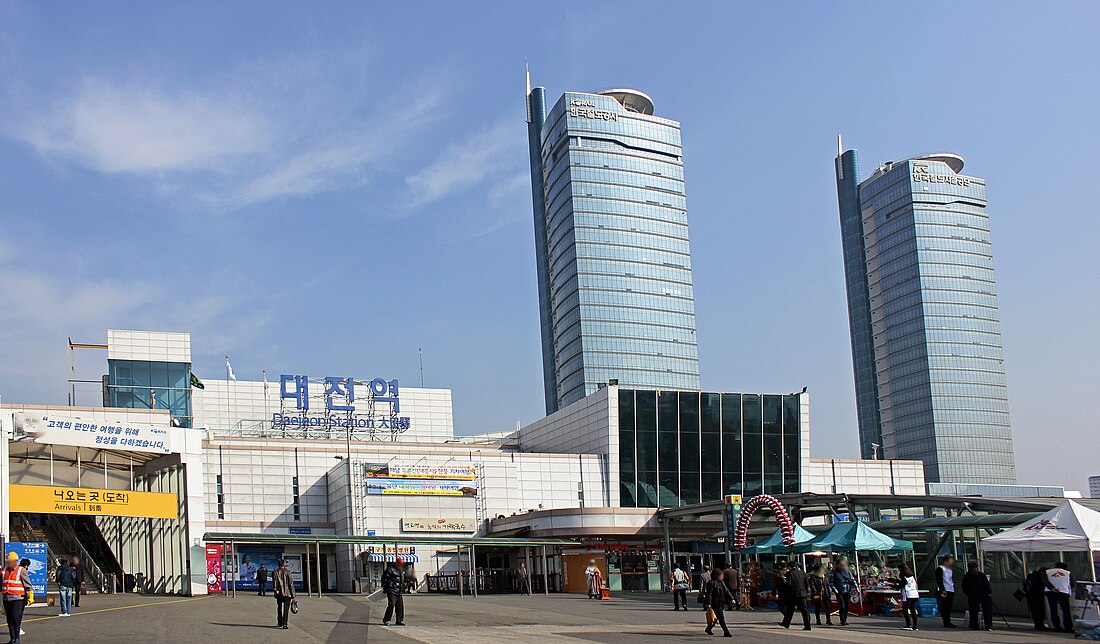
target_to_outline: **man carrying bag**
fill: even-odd
[[[272,575],[273,591],[277,604],[277,626],[282,629],[288,629],[289,615],[291,611],[291,605],[295,597],[294,583],[292,575],[286,567],[286,559],[279,559],[278,568]]]

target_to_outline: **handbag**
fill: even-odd
[[[299,607],[298,603],[296,599],[292,599],[290,606],[290,612],[296,615],[299,611]]]

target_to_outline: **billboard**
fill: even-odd
[[[272,589],[272,575],[277,568],[279,559],[285,559],[287,563],[287,568],[291,573],[296,588],[300,589],[304,588],[302,565],[302,559],[300,554],[284,554],[283,546],[252,546],[242,545],[237,548],[235,571],[231,578],[235,578],[235,588],[239,590],[258,590],[257,573],[262,565],[268,572],[267,588]]]
[[[206,544],[207,578],[208,593],[214,594],[223,592],[223,558],[224,550],[222,544]]]
[[[401,531],[406,532],[476,532],[476,523],[474,519],[464,518],[402,518]]]
[[[10,542],[5,545],[4,553],[13,552],[17,554],[21,560],[25,558],[31,560],[27,568],[35,595],[41,597],[45,601],[46,592],[47,574],[49,567],[56,562],[48,562],[47,547],[46,542]]]
[[[32,415],[16,411],[14,415],[16,433],[25,435],[39,443],[119,449],[167,454],[171,452],[169,429],[148,424],[140,424],[123,421],[103,421],[63,415]]]
[[[366,492],[370,495],[407,495],[430,496],[477,496],[478,491],[476,481],[456,481],[434,480],[367,478],[366,483]]]
[[[443,465],[407,466],[371,463],[366,463],[362,465],[363,477],[372,478],[414,479],[451,480],[477,480],[477,473],[474,465]]]

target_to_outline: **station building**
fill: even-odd
[[[914,461],[846,461],[810,458],[810,395],[647,390],[621,387],[615,381],[519,430],[456,437],[449,389],[407,388],[381,374],[312,374],[271,372],[258,381],[198,378],[192,373],[190,336],[185,333],[110,330],[105,345],[85,345],[107,351],[102,407],[5,405],[2,409],[9,474],[4,481],[4,529],[10,540],[47,541],[53,555],[76,549],[100,571],[103,587],[137,586],[149,592],[192,594],[222,590],[221,581],[247,590],[259,565],[285,557],[302,588],[319,591],[359,592],[375,585],[385,562],[401,555],[438,590],[454,589],[475,568],[485,588],[505,583],[522,560],[546,590],[568,590],[580,584],[578,567],[592,555],[611,556],[612,589],[643,590],[659,587],[663,550],[706,551],[721,548],[707,522],[662,522],[661,510],[720,501],[725,494],[924,494],[922,464]],[[54,504],[50,495],[160,494],[145,508],[131,495],[130,507]]]

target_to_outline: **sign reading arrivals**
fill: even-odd
[[[323,410],[311,409],[310,392],[311,382],[309,376],[284,374],[280,378],[280,398],[294,401],[297,414],[273,413],[271,422],[273,426],[318,427],[348,427],[358,429],[384,429],[396,432],[408,430],[411,426],[411,418],[398,416],[400,412],[399,384],[397,379],[389,380],[378,378],[365,382],[348,377],[326,377],[322,380],[314,380],[312,384],[323,389]],[[356,384],[365,385],[369,388],[370,412],[357,414],[356,399]],[[381,413],[372,406],[377,403],[388,403],[390,414]]]
[[[157,518],[171,519],[180,516],[176,494],[48,485],[32,485],[10,484],[10,510],[16,512],[117,516]]]

